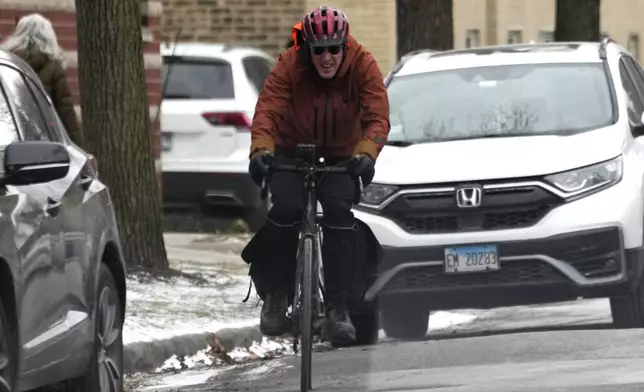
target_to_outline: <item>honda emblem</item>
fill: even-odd
[[[456,203],[459,208],[476,208],[481,206],[482,202],[483,195],[483,191],[481,187],[465,187],[456,190]]]

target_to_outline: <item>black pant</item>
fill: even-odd
[[[328,173],[322,175],[317,183],[316,192],[324,214],[322,250],[326,296],[330,306],[346,306],[349,286],[352,272],[351,263],[358,255],[358,231],[351,208],[356,199],[357,185],[356,180],[348,174]],[[264,232],[265,255],[261,273],[267,280],[269,294],[273,290],[285,289],[292,290],[295,278],[298,237],[306,199],[303,177],[300,173],[275,171],[271,176],[270,187],[273,206],[269,212]]]

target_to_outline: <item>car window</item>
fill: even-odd
[[[231,99],[235,98],[232,68],[229,62],[221,60],[188,58],[182,57],[172,57],[166,56],[161,71],[161,79],[164,84],[163,99]]]
[[[242,62],[246,74],[248,78],[251,82],[255,88],[257,92],[261,91],[264,85],[265,79],[268,77],[274,65],[264,58],[260,57],[246,57]]]
[[[622,84],[627,96],[627,109],[629,120],[632,125],[636,125],[641,123],[641,117],[644,110],[644,104],[632,77],[637,74],[637,70],[629,67],[625,60],[627,57],[623,57],[620,61],[619,69],[620,73],[620,77]],[[644,85],[640,85],[640,92],[644,86]]]
[[[0,66],[0,74],[8,88],[7,95],[15,102],[17,119],[20,123],[23,133],[24,140],[39,141],[43,141],[52,140],[47,130],[47,126],[37,103],[27,85],[21,73],[14,69],[6,66]]]
[[[501,136],[556,134],[569,134],[607,126],[613,123],[613,110],[609,83],[602,62],[573,64],[524,64],[454,69],[395,77],[388,86],[390,105],[391,130],[388,140],[395,141],[426,142]]]
[[[56,142],[61,142],[63,138],[61,133],[64,128],[60,123],[55,109],[40,87],[28,77],[26,77],[27,83],[46,121],[50,134]]]
[[[4,162],[4,151],[7,145],[19,140],[19,136],[18,129],[7,98],[4,91],[0,89],[0,174],[2,174],[4,170],[4,165],[1,163]]]

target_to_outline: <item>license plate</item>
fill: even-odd
[[[490,245],[477,246],[450,248],[445,248],[445,262],[444,267],[446,273],[457,273],[478,272],[498,270],[500,269],[498,250],[496,246]]]
[[[162,151],[167,151],[171,149],[172,143],[172,134],[170,133],[162,133],[161,136],[160,140],[161,146]]]

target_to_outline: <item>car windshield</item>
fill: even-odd
[[[610,125],[613,121],[613,112],[609,84],[602,63],[567,64],[528,64],[495,66],[457,69],[396,77],[388,86],[390,105],[391,131],[388,140],[393,144],[405,144],[479,138],[555,134],[560,135],[586,131]]]
[[[195,59],[176,57],[165,57],[163,66],[161,70],[161,80],[165,82],[164,95],[164,99],[231,99],[235,98],[234,89],[232,68],[230,63],[221,60]]]

